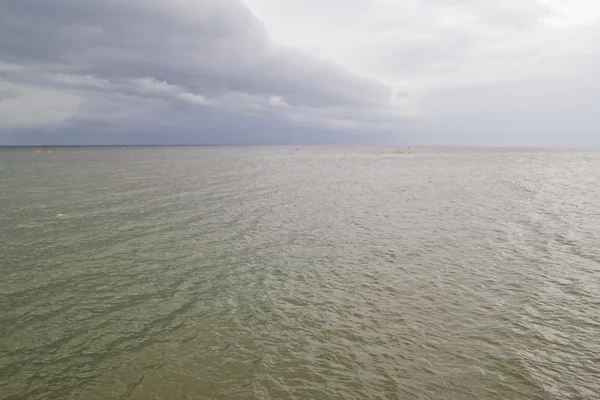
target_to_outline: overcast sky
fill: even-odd
[[[600,23],[600,0],[103,0],[0,0],[0,144],[343,144],[600,146]]]

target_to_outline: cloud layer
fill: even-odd
[[[217,143],[349,143],[585,145],[600,144],[596,128],[600,120],[591,108],[600,98],[599,46],[600,30],[591,15],[599,11],[583,0],[568,8],[552,1],[436,0],[333,0],[326,2],[311,0],[245,0],[108,1],[102,2],[23,0],[4,0],[0,17],[0,144]]]

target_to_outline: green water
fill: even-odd
[[[389,148],[127,148],[41,149],[0,149],[0,399],[600,399],[600,152],[563,150],[413,149],[414,154]]]

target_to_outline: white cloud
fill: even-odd
[[[561,27],[583,25],[597,23],[600,19],[600,3],[593,0],[540,0],[541,3],[545,4],[557,12],[555,15],[544,20],[548,25],[556,27]]]
[[[138,78],[132,80],[133,85],[142,93],[174,94],[175,94],[181,91],[181,89],[179,86],[170,84],[164,81],[160,81],[156,79],[147,77],[145,78]]]
[[[577,50],[598,52],[596,32],[591,32],[582,42],[575,32],[583,21],[597,21],[600,16],[600,3],[590,0],[577,0],[573,1],[549,0],[542,2],[531,0],[334,0],[324,3],[316,0],[282,0],[275,3],[268,0],[244,0],[265,23],[274,40],[285,44],[321,54],[362,75],[376,78],[390,84],[428,80],[434,83],[442,78],[450,82],[453,72],[462,80],[461,74],[485,74],[491,83],[501,79],[511,79],[520,72],[520,64],[539,60],[539,56],[569,56]],[[552,18],[570,20],[569,29],[556,29],[545,23]]]
[[[133,80],[133,85],[140,93],[147,94],[158,94],[169,95],[173,98],[178,99],[187,103],[197,105],[207,105],[211,103],[202,96],[188,91],[190,90],[179,85],[174,85],[164,81],[158,80],[154,78],[140,78]]]
[[[89,74],[85,75],[70,74],[62,73],[47,73],[42,77],[45,81],[68,86],[84,86],[93,87],[103,89],[107,89],[114,88],[114,85],[106,79],[101,79]]]
[[[423,138],[442,137],[444,142],[479,143],[505,143],[504,136],[512,130],[521,132],[520,136],[511,138],[516,143],[552,143],[573,137],[572,130],[575,125],[586,135],[586,143],[600,140],[590,136],[592,129],[582,128],[574,119],[587,120],[591,109],[580,106],[598,98],[600,75],[597,62],[600,52],[600,3],[590,0],[360,0],[323,2],[315,0],[282,0],[275,3],[268,0],[243,0],[266,25],[275,41],[324,56],[363,76],[376,78],[403,95],[392,97],[391,104],[398,114],[418,118],[423,126],[430,127],[430,132],[418,131]],[[494,109],[503,109],[502,132],[487,133],[487,121],[473,116],[493,113]],[[465,141],[465,135],[456,134],[466,130],[476,132]],[[551,130],[545,112],[553,112]],[[536,90],[536,97],[529,96],[526,90]],[[573,114],[572,110],[578,107],[582,112]],[[522,117],[529,112],[526,124]]]
[[[210,104],[207,100],[202,97],[202,96],[188,92],[182,92],[177,94],[177,98],[188,103],[198,105],[206,105]]]
[[[6,130],[28,128],[40,128],[51,127],[65,123],[71,118],[75,116],[82,101],[81,97],[73,94],[45,87],[17,85],[0,81],[0,127]]]
[[[271,96],[269,100],[269,104],[274,107],[280,107],[287,108],[291,107],[283,97],[279,96]]]

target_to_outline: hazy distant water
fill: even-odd
[[[600,152],[589,151],[417,149],[414,154],[401,154],[390,148],[170,148],[68,148],[35,154],[32,149],[0,149],[0,399],[600,399]]]

